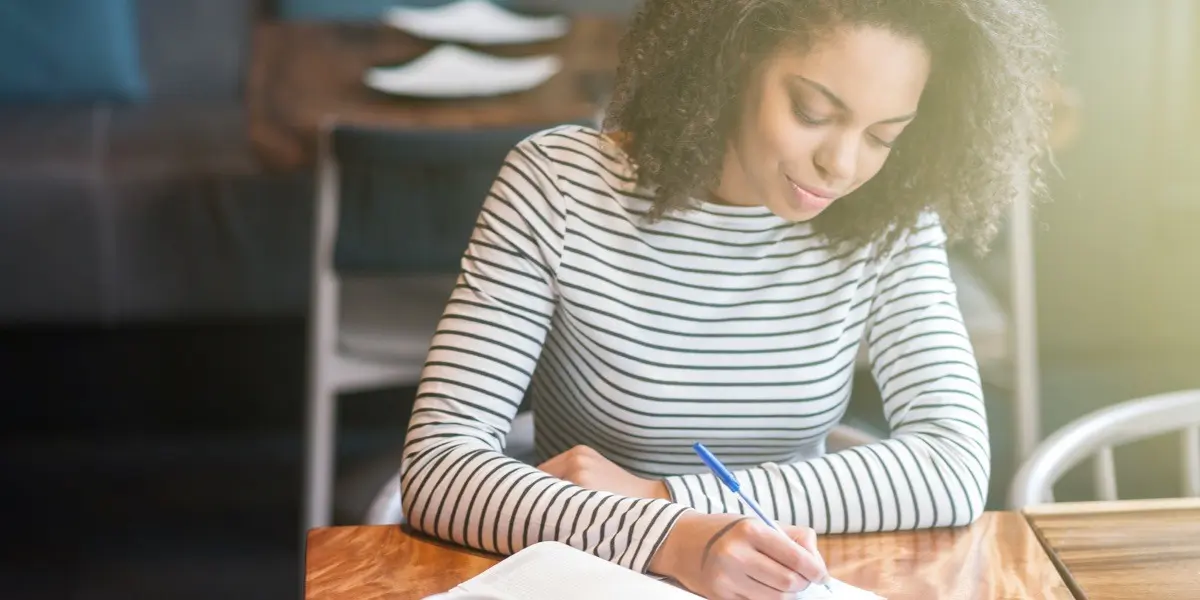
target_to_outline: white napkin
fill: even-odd
[[[486,96],[516,92],[534,88],[548,80],[562,68],[561,58],[552,55],[506,58],[489,55],[451,44],[442,44],[411,62],[400,66],[369,69],[363,78],[369,87],[386,93],[435,98]]]
[[[485,0],[462,0],[453,3],[431,8],[407,7],[394,7],[385,12],[383,18],[385,23],[425,39],[475,44],[500,44],[529,43],[557,38],[565,35],[569,28],[569,19],[563,16],[532,17],[513,13]]]

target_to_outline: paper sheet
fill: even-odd
[[[797,594],[796,600],[887,600],[882,597],[870,592],[837,580],[831,580],[827,589],[823,586],[811,586],[803,592]]]
[[[543,542],[531,546],[513,555],[478,576],[463,583],[444,595],[433,597],[439,600],[560,600],[567,597],[573,600],[609,600],[616,598],[667,600],[702,600],[697,596],[665,581],[643,575],[557,542]],[[836,580],[829,583],[832,594],[822,586],[813,586],[796,595],[796,600],[885,600],[874,594]]]

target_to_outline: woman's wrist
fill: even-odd
[[[677,578],[677,567],[679,559],[679,548],[681,541],[686,535],[685,530],[690,527],[692,522],[699,514],[690,509],[680,515],[657,550],[651,558],[648,567],[649,571],[658,575]]]

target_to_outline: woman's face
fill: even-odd
[[[764,62],[747,97],[737,134],[729,143],[717,197],[732,204],[765,205],[778,216],[793,221],[811,220],[837,199],[852,192],[880,171],[897,137],[913,119],[930,70],[930,58],[922,43],[881,28],[869,26],[843,26],[831,32],[806,51],[784,47]]]

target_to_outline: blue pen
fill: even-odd
[[[765,515],[754,499],[743,492],[739,483],[733,475],[703,444],[696,442],[693,446],[694,450],[719,480],[735,494],[768,526],[775,531],[781,531],[777,525]],[[821,583],[827,590],[832,591],[827,583]]]

